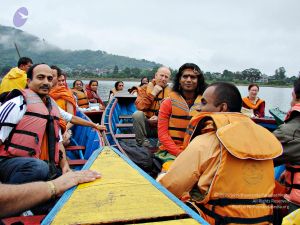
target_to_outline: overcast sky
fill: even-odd
[[[175,69],[186,62],[193,62],[199,65],[204,71],[221,72],[225,69],[233,71],[241,71],[248,68],[257,68],[269,75],[273,75],[275,70],[282,65],[286,68],[288,76],[297,75],[300,70],[300,0],[253,0],[249,1],[233,0],[106,0],[42,0],[1,0],[0,24],[9,26],[13,26],[13,15],[18,8],[23,6],[27,8],[29,12],[28,20],[20,29],[44,39],[48,42],[64,49],[82,49],[103,50],[109,53],[150,60],[167,65]]]

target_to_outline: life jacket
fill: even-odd
[[[27,80],[27,76],[26,72],[22,70],[17,67],[14,68],[12,68],[3,78],[0,87],[0,94],[2,94],[4,92],[8,92],[14,90],[12,89],[16,89],[23,90],[26,86]]]
[[[155,115],[157,116],[158,115],[158,111],[160,107],[161,101],[169,96],[171,90],[168,86],[164,88],[163,89],[157,96],[156,95],[154,101],[150,108],[144,111],[145,116],[148,118],[150,118]],[[148,94],[150,94],[155,86],[154,81],[152,81],[146,86],[146,90]]]
[[[289,214],[283,218],[282,223],[282,225],[293,225],[300,224],[300,209],[298,209],[294,211]]]
[[[285,119],[283,120],[286,122],[292,118],[293,111],[294,112],[300,112],[300,103],[298,103],[293,106],[292,107],[286,115]]]
[[[174,142],[178,146],[183,150],[183,142],[185,134],[185,132],[189,123],[189,122],[193,115],[197,114],[197,109],[201,101],[202,96],[200,95],[195,99],[194,103],[190,109],[188,105],[184,99],[181,95],[175,92],[170,92],[169,97],[171,100],[172,109],[172,113],[169,120],[169,125],[168,130],[169,134]],[[161,150],[166,150],[166,149],[162,144],[160,147]]]
[[[285,177],[285,186],[287,187],[287,191],[285,195],[284,194],[284,198],[290,202],[291,202],[300,206],[300,165],[292,165],[288,164],[287,166],[286,164]]]
[[[88,108],[89,106],[89,101],[86,94],[82,91],[78,91],[77,89],[71,89],[74,94],[76,95],[77,99],[77,103],[80,108]]]
[[[216,135],[220,143],[218,147],[220,151],[218,168],[206,193],[204,199],[194,200],[193,205],[199,212],[203,218],[211,224],[272,224],[272,197],[275,185],[274,176],[273,160],[272,159],[282,154],[282,146],[275,136],[264,128],[252,122],[250,118],[239,113],[202,113],[193,118],[191,122],[195,129],[190,139],[201,133],[202,127],[205,123],[212,120],[215,127]]]
[[[46,130],[48,121],[53,120],[55,137],[55,143],[50,144],[55,144],[54,155],[54,161],[59,164],[59,145],[58,141],[59,137],[59,111],[53,99],[51,99],[52,111],[51,109],[50,115],[46,106],[40,97],[34,92],[29,89],[23,89],[22,93],[27,106],[27,109],[23,117],[15,127],[12,130],[9,136],[0,147],[0,156],[9,157],[27,157],[40,158],[42,141]],[[51,139],[48,137],[49,143]]]
[[[243,100],[243,107],[247,107],[246,108],[255,110],[258,109],[258,108],[260,105],[261,104],[265,101],[263,100],[258,98],[258,99],[255,104],[252,103],[248,97],[245,97],[241,100]]]

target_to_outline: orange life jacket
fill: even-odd
[[[295,204],[300,205],[300,165],[286,165],[285,180],[285,185],[287,189],[287,191],[285,195],[284,196],[285,199]]]
[[[176,145],[183,149],[182,147],[185,133],[186,130],[190,120],[197,112],[197,108],[201,101],[202,96],[200,95],[196,98],[192,107],[190,109],[183,97],[179,94],[175,92],[171,92],[169,95],[170,100],[171,98],[172,109],[172,113],[169,120],[169,125],[168,130],[169,134]],[[161,144],[160,149],[165,150],[166,148],[162,145]]]
[[[86,94],[82,91],[78,91],[77,89],[71,89],[74,94],[75,96],[76,94],[77,99],[77,103],[80,108],[88,108],[89,106],[89,101]]]
[[[40,97],[34,92],[29,89],[23,89],[22,93],[26,102],[27,109],[23,117],[16,126],[11,132],[9,136],[0,147],[0,156],[11,157],[29,157],[40,158],[42,141],[45,134],[48,120],[53,120],[56,144],[55,142],[55,154],[54,159],[57,164],[59,161],[59,144],[57,140],[59,139],[59,116],[60,118],[59,110],[56,105],[53,99],[51,99],[52,107],[50,114],[46,106]]]
[[[161,101],[169,96],[171,89],[167,86],[156,96],[153,103],[150,108],[144,111],[144,113],[147,118],[151,118],[154,115],[158,116],[158,111],[160,107]],[[152,82],[150,82],[147,87],[147,93],[151,93],[153,89],[154,86]]]
[[[253,104],[248,97],[245,97],[242,99],[244,104],[242,105],[245,106],[247,108],[255,110],[259,108],[257,107],[261,106],[259,105],[265,101],[261,99],[259,99],[257,100],[256,104]]]
[[[278,156],[282,153],[282,148],[280,143],[275,136],[264,128],[256,124],[249,118],[239,113],[202,113],[192,118],[191,122],[195,129],[190,139],[199,134],[205,122],[212,120],[216,130],[216,135],[219,141],[220,156],[218,168],[209,187],[204,199],[195,200],[194,205],[204,219],[211,224],[272,224],[272,197],[275,185],[273,163],[272,159]]]

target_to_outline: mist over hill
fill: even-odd
[[[150,70],[160,65],[160,64],[142,59],[136,59],[124,56],[113,55],[101,50],[94,51],[90,50],[65,50],[57,47],[49,43],[45,40],[18,29],[11,27],[0,25],[0,73],[9,68],[16,66],[19,57],[18,56],[14,43],[16,43],[18,47],[21,56],[29,56],[35,63],[44,62],[50,65],[57,65],[67,71],[82,71],[101,74],[107,71],[110,72],[117,67],[120,71],[126,68],[137,68],[143,70]]]

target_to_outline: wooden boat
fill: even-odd
[[[103,139],[98,131],[90,127],[76,125],[72,127],[72,132],[73,134],[71,140],[70,146],[66,147],[66,152],[69,159],[70,159],[69,162],[71,166],[81,165],[85,163],[87,159],[91,156],[94,151],[100,147],[104,146],[104,142]],[[80,117],[87,120],[91,121],[90,118],[80,111],[77,111],[76,116]]]
[[[102,174],[102,178],[90,183],[80,185],[69,190],[64,194],[51,211],[42,222],[43,225],[53,224],[57,224],[61,225],[66,224],[176,224],[185,224],[189,225],[196,224],[208,224],[207,222],[168,191],[133,163],[125,156],[116,149],[112,147],[104,147],[94,152],[84,167],[84,169],[90,169],[98,171]]]
[[[136,98],[137,97],[129,94],[118,93],[108,104],[103,114],[102,120],[102,124],[106,126],[107,130],[104,136],[105,142],[106,140],[106,145],[110,145],[110,146],[114,147],[126,155],[119,143],[119,140],[126,139],[134,139],[135,135],[133,132],[133,127],[132,114],[137,110],[134,103]]]
[[[261,118],[252,118],[253,121],[257,124],[262,126],[267,129],[271,131],[273,131],[277,128],[278,124],[277,124],[275,119],[272,117],[266,117],[268,116]]]
[[[275,118],[277,124],[279,125],[285,122],[284,121],[284,120],[287,113],[285,112],[284,112],[277,107],[277,108],[270,109],[269,111],[271,115]]]
[[[99,124],[101,123],[102,115],[104,111],[105,110],[98,110],[96,111],[85,111],[84,113],[89,119],[95,123],[99,123]]]

